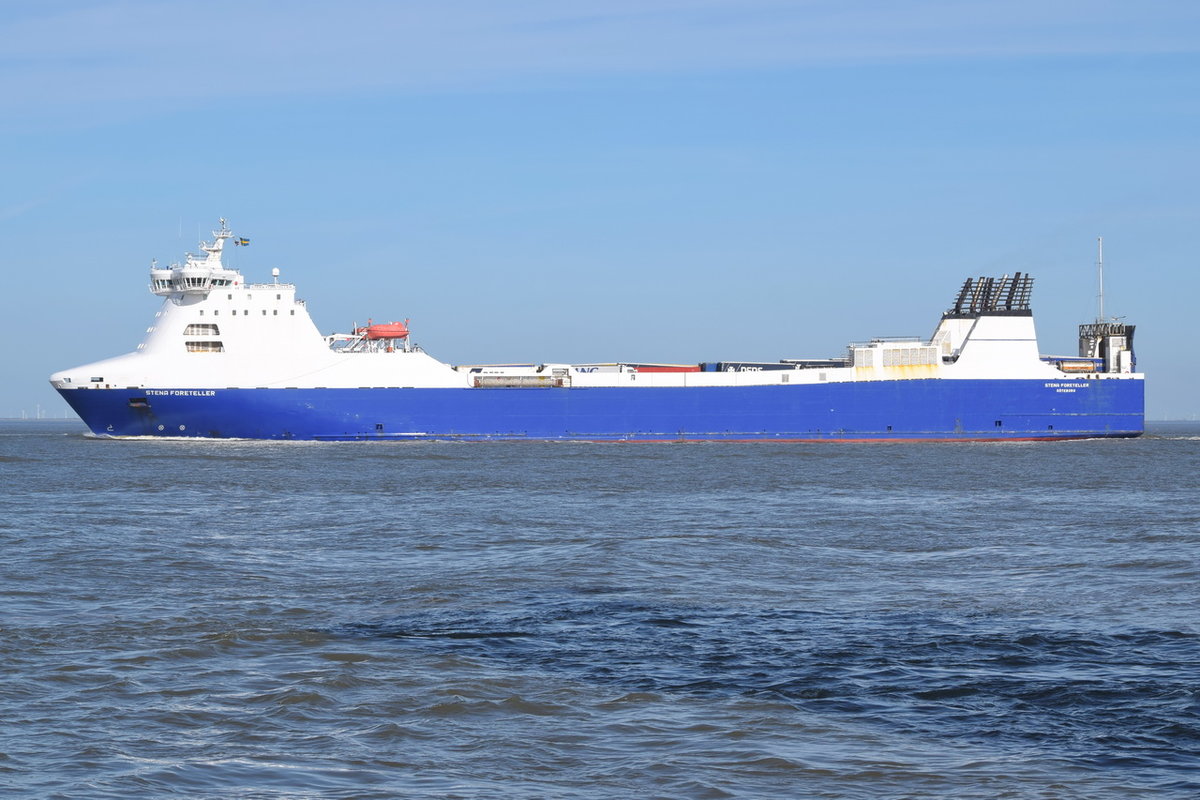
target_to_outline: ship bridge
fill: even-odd
[[[233,237],[223,217],[218,231],[213,231],[213,241],[200,243],[205,256],[188,253],[183,264],[176,263],[165,269],[152,265],[150,272],[151,281],[150,288],[153,294],[166,297],[177,296],[205,296],[213,289],[231,287],[242,283],[242,276],[238,271],[225,268],[221,260],[225,241]]]

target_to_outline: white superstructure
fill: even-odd
[[[1046,359],[1039,355],[1033,318],[1026,307],[1031,280],[1026,276],[967,280],[955,308],[945,314],[930,340],[879,339],[849,346],[845,358],[756,364],[659,365],[627,363],[595,364],[538,364],[454,367],[439,361],[409,343],[407,324],[395,323],[324,336],[317,329],[293,284],[278,282],[278,269],[271,283],[247,283],[240,272],[221,263],[225,243],[234,237],[223,219],[211,242],[202,242],[203,257],[189,254],[183,263],[150,269],[151,291],[164,301],[135,352],[57,373],[50,380],[58,388],[141,388],[174,389],[211,388],[465,388],[506,386],[643,387],[742,386],[920,379],[1056,379],[1068,372],[1097,379],[1135,378],[1129,342],[1112,334],[1090,350],[1094,360]],[[1113,360],[1101,364],[1111,348]]]
[[[234,237],[222,219],[220,229],[213,232],[213,241],[201,243],[205,257],[188,255],[184,263],[150,270],[151,292],[165,299],[136,351],[52,375],[51,382],[57,387],[187,388],[204,387],[239,388],[285,388],[402,386],[407,387],[468,386],[466,377],[415,348],[378,346],[363,334],[343,334],[325,337],[317,329],[292,283],[247,283],[239,271],[225,267],[221,261],[225,242]]]

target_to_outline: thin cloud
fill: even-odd
[[[98,169],[73,175],[65,179],[59,180],[43,187],[40,192],[17,199],[7,198],[0,199],[0,221],[5,221],[19,217],[34,209],[51,203],[85,185],[102,174]]]
[[[555,83],[580,77],[781,68],[922,59],[1005,58],[1051,55],[1195,52],[1200,42],[1200,5],[1174,2],[997,2],[967,3],[938,0],[891,2],[744,0],[536,0],[501,3],[485,0],[448,3],[365,0],[334,5],[326,2],[159,2],[155,0],[96,0],[92,2],[31,3],[8,15],[0,40],[0,106],[18,116],[99,111],[110,105],[179,104],[223,98],[373,90],[422,91]]]

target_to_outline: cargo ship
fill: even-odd
[[[965,279],[930,338],[878,338],[851,344],[839,357],[677,364],[622,362],[453,365],[438,360],[413,343],[409,321],[355,325],[343,333],[321,334],[292,284],[281,282],[276,268],[269,282],[251,283],[221,260],[232,231],[223,219],[218,230],[180,263],[150,269],[150,291],[164,301],[135,352],[57,372],[49,380],[94,434],[104,437],[186,437],[282,440],[841,441],[1017,441],[1139,436],[1144,428],[1144,376],[1136,371],[1132,324],[1103,319],[1080,326],[1077,356],[1040,355],[1030,303],[1033,278],[1026,273]]]

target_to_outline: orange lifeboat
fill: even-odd
[[[374,324],[368,319],[368,326],[357,329],[356,333],[365,334],[367,339],[371,340],[390,339],[400,339],[407,338],[410,334],[407,318],[403,323],[397,322]]]

